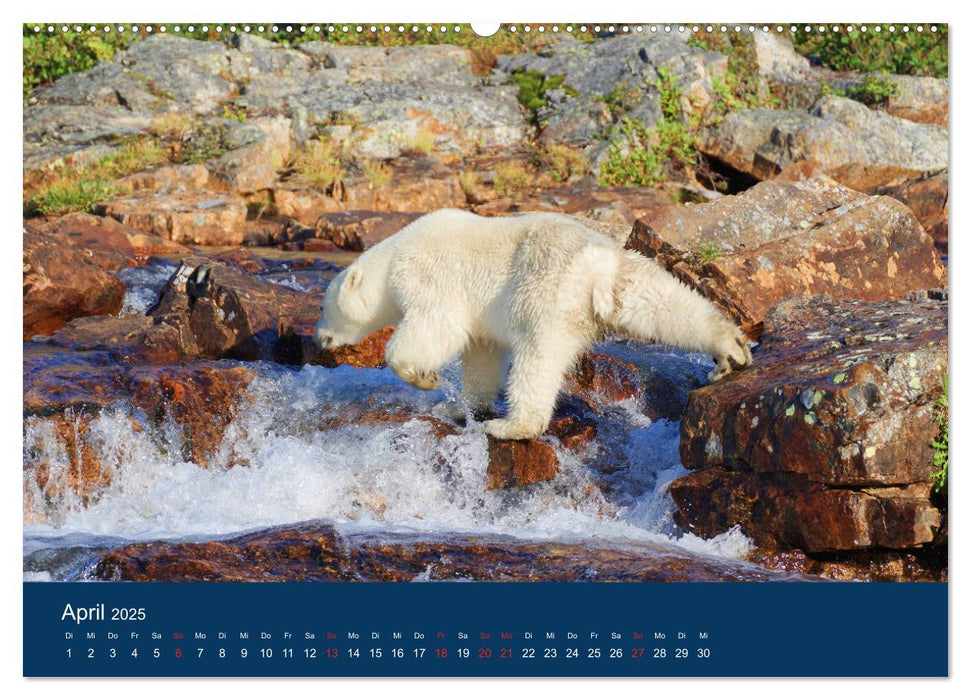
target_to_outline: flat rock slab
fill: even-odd
[[[178,243],[215,246],[220,245],[240,245],[244,239],[244,226],[246,219],[246,206],[241,197],[232,194],[198,191],[172,191],[118,198],[96,206],[97,213],[114,218],[124,224]]]
[[[868,191],[899,178],[911,178],[948,168],[948,133],[943,127],[917,123],[891,116],[849,99],[829,95],[821,98],[807,111],[769,110],[742,110],[731,114],[704,135],[700,147],[702,152],[760,180],[772,178],[793,163],[808,161],[842,184],[861,191]]]
[[[264,531],[222,541],[194,543],[149,543],[128,545],[104,554],[94,567],[94,577],[101,580],[154,581],[233,581],[402,582],[415,580],[518,581],[736,581],[772,579],[772,572],[741,562],[737,564],[710,561],[661,547],[577,544],[529,541],[504,537],[459,535],[428,537],[387,534],[344,536],[325,522],[311,522]]]
[[[358,252],[366,250],[396,233],[424,214],[418,213],[362,211],[347,211],[321,215],[316,224],[316,236],[321,239],[328,240],[340,249]]]
[[[712,535],[737,522],[759,544],[802,547],[809,551],[918,547],[933,542],[942,517],[931,499],[932,446],[938,431],[934,406],[947,373],[947,303],[938,301],[869,303],[816,296],[786,300],[771,310],[753,367],[691,393],[681,424],[681,457],[685,466],[696,471],[671,485],[684,524],[700,534]]]
[[[823,177],[797,182],[768,181],[755,186],[744,193],[705,204],[664,207],[637,221],[626,246],[656,259],[683,281],[696,289],[740,323],[750,337],[757,338],[768,310],[779,300],[801,295],[827,293],[835,297],[877,301],[900,299],[912,291],[943,287],[947,275],[931,240],[908,207],[893,198],[862,195]]]

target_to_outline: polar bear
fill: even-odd
[[[708,377],[713,381],[752,362],[744,333],[713,306],[650,259],[622,247],[570,217],[545,212],[490,219],[460,210],[445,209],[423,216],[370,249],[335,277],[325,293],[313,339],[321,349],[353,343],[384,326],[397,325],[386,347],[386,363],[400,379],[429,391],[439,386],[438,369],[450,359],[461,354],[463,395],[475,415],[488,414],[503,383],[507,355],[512,354],[507,386],[508,416],[486,421],[485,432],[502,439],[537,438],[548,427],[564,377],[580,354],[610,330],[712,355],[717,364]]]

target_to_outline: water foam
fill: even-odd
[[[648,420],[631,401],[611,405],[597,419],[600,447],[578,456],[553,442],[560,460],[560,473],[553,481],[510,491],[485,491],[488,448],[481,424],[474,421],[454,435],[437,438],[429,421],[418,419],[382,424],[359,424],[355,410],[441,414],[444,401],[457,391],[450,381],[442,391],[424,393],[402,383],[389,370],[307,367],[295,372],[264,364],[250,388],[251,400],[228,426],[221,446],[208,469],[182,459],[180,432],[172,426],[161,432],[142,428],[149,422],[127,406],[104,411],[87,426],[85,438],[112,477],[107,486],[83,499],[70,488],[72,463],[47,420],[33,418],[25,424],[25,497],[31,519],[45,523],[25,527],[26,542],[81,536],[133,539],[204,539],[242,531],[314,519],[332,519],[346,531],[501,534],[540,540],[645,543],[679,547],[704,555],[739,557],[748,552],[749,542],[737,529],[708,541],[679,531],[672,518],[674,507],[666,487],[685,472],[679,461],[677,423]],[[42,495],[34,483],[41,468],[55,486]],[[454,366],[443,375],[455,376]]]

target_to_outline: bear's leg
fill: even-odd
[[[405,316],[393,334],[386,347],[385,354],[386,363],[399,378],[421,390],[435,390],[441,385],[437,370],[450,359],[462,351],[468,342],[468,334],[465,328],[453,318],[449,320],[448,314],[440,313],[434,315],[410,313]]]
[[[484,428],[487,433],[499,439],[526,439],[538,437],[545,431],[552,416],[565,373],[571,368],[584,344],[578,340],[552,333],[514,348],[507,392],[509,410],[506,418],[487,421]]]
[[[462,391],[470,410],[477,420],[482,420],[485,416],[493,415],[494,402],[502,384],[505,365],[505,355],[493,343],[474,343],[467,348],[462,356]]]

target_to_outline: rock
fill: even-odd
[[[580,396],[591,403],[614,402],[629,399],[639,400],[644,395],[644,385],[637,367],[609,355],[598,352],[587,352],[580,356],[573,371],[567,377],[562,391]]]
[[[451,535],[445,541],[424,536],[383,533],[376,535],[343,535],[327,522],[312,521],[244,535],[219,542],[145,543],[125,545],[100,556],[93,570],[93,577],[100,580],[151,581],[288,581],[345,582],[355,581],[400,582],[417,580],[530,581],[727,581],[762,580],[772,572],[756,570],[750,565],[726,566],[659,547],[628,545],[621,547],[600,547],[586,543],[579,544],[536,542],[511,537]]]
[[[948,201],[949,181],[947,171],[922,178],[888,185],[877,189],[876,194],[889,196],[902,202],[910,208],[924,229],[934,240],[939,251],[948,252]]]
[[[558,438],[565,448],[575,451],[580,450],[596,437],[595,417],[589,405],[583,400],[576,397],[561,397],[546,433]]]
[[[177,189],[202,190],[206,188],[209,182],[209,170],[203,164],[184,164],[182,165],[166,165],[139,172],[120,178],[117,182],[120,187],[134,192]]]
[[[920,302],[860,302],[817,296],[790,299],[779,303],[766,318],[765,331],[752,368],[692,392],[681,423],[681,458],[687,467],[698,471],[671,484],[682,522],[692,531],[708,537],[736,523],[761,546],[802,548],[810,552],[873,548],[913,548],[932,543],[942,516],[930,500],[932,447],[937,431],[933,403],[947,370],[947,303],[929,300]]]
[[[703,134],[699,148],[705,154],[760,180],[772,178],[792,163],[807,160],[841,184],[863,191],[869,191],[897,178],[913,178],[948,168],[948,138],[946,130],[938,126],[919,124],[876,111],[850,99],[827,95],[820,98],[808,112],[760,109],[734,112]]]
[[[600,230],[601,225],[605,225],[603,232],[613,236],[615,231],[627,225],[623,207],[629,210],[634,218],[642,217],[659,208],[665,208],[671,205],[671,198],[664,191],[648,188],[626,187],[602,187],[588,183],[576,183],[563,186],[544,189],[519,198],[501,198],[474,207],[475,213],[485,216],[491,216],[532,211],[550,211],[575,215],[584,219],[584,223]]]
[[[168,363],[187,359],[176,328],[163,324],[156,324],[152,318],[140,315],[120,316],[94,316],[74,319],[51,336],[48,342],[53,346],[77,352],[99,351],[108,352],[113,361],[129,364],[138,362],[151,363]]]
[[[243,225],[246,219],[246,205],[239,196],[210,192],[186,192],[172,191],[123,197],[96,206],[97,213],[111,217],[130,227],[145,231],[175,242],[202,245],[239,245],[243,240]]]
[[[291,124],[289,119],[280,116],[254,119],[243,124],[232,125],[231,138],[244,144],[208,162],[207,167],[212,172],[213,187],[243,194],[249,194],[274,188],[277,180],[277,173],[289,159],[291,154],[290,132]]]
[[[810,64],[809,60],[795,51],[789,39],[771,32],[762,32],[758,31],[751,35],[754,43],[755,58],[760,76],[772,83],[808,82],[813,80],[813,69]]]
[[[602,98],[617,90],[627,90],[637,94],[627,115],[652,126],[661,114],[658,91],[654,88],[660,68],[670,71],[677,79],[682,92],[682,107],[686,112],[707,107],[713,99],[711,76],[724,77],[728,61],[723,55],[687,45],[685,35],[660,33],[648,35],[626,35],[589,43],[568,39],[559,41],[540,53],[509,54],[498,57],[494,75],[508,76],[518,72],[538,72],[546,76],[564,76],[561,94],[548,95],[548,106],[539,110],[538,116],[542,127],[541,138],[578,145],[589,143],[601,135],[607,122],[620,116],[606,114]]]
[[[813,576],[820,576],[830,580],[846,581],[907,582],[947,582],[947,551],[921,549],[910,551],[867,551],[861,552],[849,551],[810,556],[796,550],[758,550],[750,555],[749,559],[758,565],[766,568]]]
[[[901,299],[911,291],[941,287],[946,274],[932,243],[910,210],[892,198],[864,196],[822,177],[800,182],[764,182],[739,195],[700,205],[669,206],[637,221],[626,246],[654,258],[683,281],[698,290],[740,323],[751,338],[758,338],[760,324],[776,301],[803,294],[829,293],[836,297],[869,300]]]
[[[322,215],[316,226],[316,237],[328,240],[341,249],[353,251],[364,251],[392,235],[422,215],[421,213],[387,213],[357,210]]]
[[[330,195],[316,190],[304,189],[290,183],[280,183],[273,191],[273,203],[278,215],[295,221],[305,226],[313,227],[322,215],[326,213],[343,211],[343,206],[341,200]]]
[[[938,125],[944,127],[948,127],[949,95],[949,88],[947,80],[926,76],[895,75],[888,78],[895,84],[897,93],[889,98],[885,109],[887,113],[900,118],[920,123]]]
[[[319,312],[319,298],[249,276],[232,266],[201,258],[188,258],[183,261],[163,291],[158,305],[149,313],[155,320],[178,329],[184,355],[211,359],[228,358],[247,360],[265,359],[292,364],[303,363],[304,341],[292,329],[315,323]]]
[[[87,257],[104,270],[114,272],[135,263],[135,250],[128,236],[128,229],[114,220],[94,216],[82,213],[72,213],[47,223],[41,229],[56,238],[60,244],[73,248]]]
[[[557,475],[559,461],[551,444],[540,439],[520,440],[499,440],[489,435],[488,439],[489,451],[489,464],[487,470],[487,481],[486,490],[505,489],[525,486],[542,481],[549,481]]]
[[[387,212],[428,212],[451,207],[465,207],[466,196],[461,187],[455,170],[432,158],[412,157],[392,160],[382,164],[390,170],[390,179],[386,185],[376,186],[365,177],[347,178],[343,184],[343,207],[348,210],[367,210]]]
[[[354,345],[343,346],[321,350],[312,344],[308,351],[310,357],[306,359],[306,363],[334,367],[341,365],[348,365],[354,367],[369,367],[376,368],[385,366],[385,347],[393,332],[394,328],[388,327],[367,336],[358,343]],[[312,339],[312,326],[307,333]]]
[[[23,338],[28,339],[39,334],[49,334],[76,317],[116,313],[121,308],[125,287],[123,283],[96,264],[93,253],[86,253],[64,244],[57,237],[25,225],[23,256]]]

